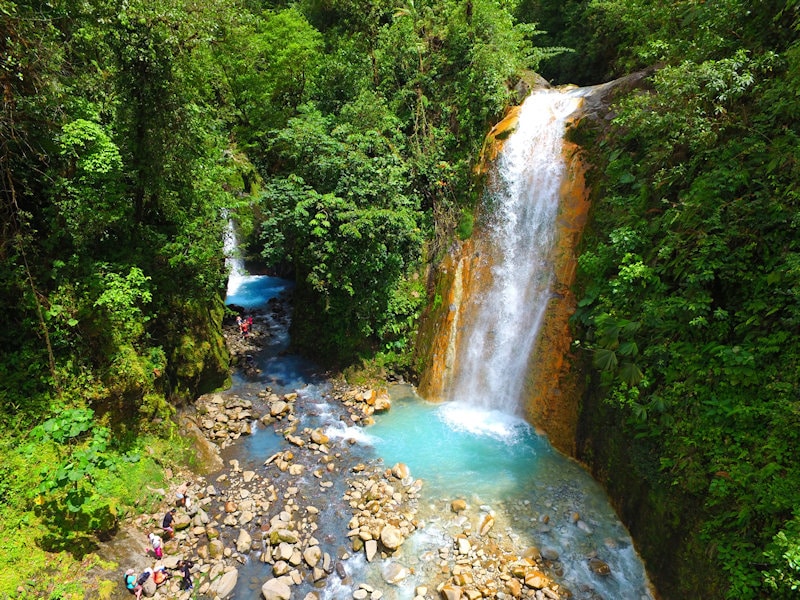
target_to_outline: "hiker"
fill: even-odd
[[[176,505],[186,507],[184,508],[189,508],[190,502],[187,496],[188,489],[192,482],[188,481],[179,486],[176,490]]]
[[[184,559],[178,561],[176,568],[182,575],[182,580],[181,584],[182,589],[187,590],[193,589],[193,584],[191,574],[191,569],[195,564],[190,560],[182,560]]]
[[[161,565],[156,568],[153,573],[153,579],[157,586],[159,586],[168,580],[172,576],[167,570],[165,566]]]
[[[248,337],[248,335],[250,324],[248,320],[243,320],[242,322],[241,329],[243,337]]]
[[[136,599],[140,598],[142,591],[142,587],[137,584],[137,577],[135,573],[134,569],[131,568],[126,571],[124,578],[125,588],[132,594],[136,595]]]
[[[139,576],[136,582],[135,595],[137,600],[140,600],[143,590],[143,586],[145,582],[149,579],[153,572],[153,569],[147,567]]]
[[[243,320],[241,316],[237,315],[236,319],[238,328],[240,332],[240,334],[243,334]]]
[[[152,546],[154,556],[159,560],[163,558],[163,551],[162,540],[159,536],[152,532],[148,536]]]
[[[176,509],[172,507],[165,515],[162,522],[162,528],[165,532],[169,539],[174,533],[174,529],[172,525],[174,518],[174,514],[176,513]]]

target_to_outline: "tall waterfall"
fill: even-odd
[[[228,220],[224,234],[223,245],[226,266],[229,274],[228,276],[227,295],[231,296],[235,294],[247,273],[238,248],[238,238],[233,219],[226,214],[222,215]]]
[[[576,89],[570,91],[544,90],[534,92],[521,106],[517,128],[506,141],[490,175],[477,227],[475,248],[484,266],[476,276],[482,279],[469,287],[473,297],[464,298],[454,366],[447,394],[450,400],[515,414],[522,413],[521,397],[531,353],[535,350],[538,332],[550,298],[553,275],[552,252],[561,185],[565,172],[565,163],[562,153],[566,119],[580,107],[582,90]]]

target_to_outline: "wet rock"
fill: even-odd
[[[367,540],[364,544],[366,558],[368,562],[372,562],[372,561],[375,556],[377,552],[378,545],[376,540]]]
[[[265,600],[291,600],[291,588],[281,580],[277,579],[270,579],[262,585],[261,592]]]
[[[410,569],[398,563],[392,562],[384,569],[383,574],[384,581],[393,585],[397,585],[407,578],[411,573]]]
[[[458,586],[451,584],[445,584],[440,590],[440,595],[443,600],[462,600],[462,589]]]
[[[589,566],[592,571],[597,575],[606,576],[610,575],[611,571],[609,565],[605,562],[598,558],[594,557],[589,559]]]
[[[494,515],[488,514],[484,518],[480,526],[479,532],[480,536],[486,536],[494,525],[495,521]]]
[[[238,578],[238,570],[235,568],[225,573],[217,580],[212,584],[210,590],[212,594],[221,598],[225,598],[231,594],[236,585]]]
[[[451,502],[451,509],[454,513],[458,514],[466,510],[467,504],[465,500],[461,499],[456,499]]]
[[[396,463],[391,470],[392,475],[398,479],[402,480],[407,479],[410,475],[410,470],[408,466],[403,463]]]
[[[250,534],[244,529],[240,529],[237,540],[236,545],[237,551],[243,554],[249,552],[252,544],[252,538]]]
[[[303,558],[310,568],[316,567],[320,560],[322,556],[322,551],[319,546],[310,546],[303,551]]]
[[[399,529],[391,524],[388,524],[381,529],[380,538],[382,545],[386,548],[393,551],[401,546],[405,539]]]

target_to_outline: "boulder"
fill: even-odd
[[[396,562],[392,562],[384,569],[383,574],[384,581],[393,585],[397,585],[407,578],[411,573],[410,569]]]
[[[388,411],[391,407],[391,401],[387,392],[381,391],[377,396],[374,403],[374,412],[381,412]]]
[[[264,598],[264,600],[291,600],[291,588],[284,582],[278,579],[270,579],[262,585],[261,591]]]
[[[220,598],[226,598],[232,592],[236,585],[238,578],[238,569],[232,569],[224,574],[211,585],[211,592]]]
[[[142,594],[146,597],[151,597],[155,596],[157,590],[157,586],[152,576],[143,583],[142,588]]]
[[[218,539],[213,539],[209,544],[208,555],[212,559],[220,558],[224,553],[225,548],[223,542]]]
[[[451,502],[451,509],[454,513],[458,513],[463,512],[467,507],[467,502],[463,499],[456,499]]]
[[[173,528],[177,531],[183,530],[189,528],[192,524],[192,517],[187,514],[183,513],[178,513],[174,516],[173,523]]]
[[[311,440],[315,443],[321,445],[330,443],[329,437],[319,429],[314,429],[311,433]]]
[[[314,567],[318,564],[320,560],[322,555],[322,551],[319,546],[310,546],[304,550],[302,554],[305,561],[310,567]]]
[[[490,531],[493,526],[495,522],[494,518],[490,513],[484,517],[480,527],[479,532],[481,536],[485,536]]]
[[[461,600],[462,596],[462,591],[460,587],[449,583],[444,585],[441,589],[440,593],[442,600]]]
[[[365,552],[367,561],[371,562],[375,556],[377,552],[377,548],[378,548],[376,540],[367,540],[364,544]]]
[[[405,540],[402,534],[398,528],[388,523],[381,531],[380,536],[381,542],[385,548],[393,551],[400,547]]]
[[[595,557],[589,559],[589,566],[593,573],[598,575],[605,576],[610,575],[611,572],[608,564],[600,559]]]
[[[240,529],[236,544],[237,551],[243,554],[249,552],[252,542],[252,538],[248,532],[244,529]]]
[[[403,480],[410,476],[410,470],[408,466],[403,463],[397,463],[391,468],[392,475],[398,479]]]

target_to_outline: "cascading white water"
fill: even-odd
[[[526,370],[548,302],[553,271],[551,260],[560,189],[566,166],[561,153],[566,119],[581,105],[581,89],[568,91],[544,90],[534,92],[521,106],[517,128],[506,141],[490,176],[482,209],[485,219],[477,225],[476,249],[491,266],[491,282],[481,286],[479,296],[466,299],[462,314],[470,316],[459,335],[460,342],[448,394],[449,400],[512,413],[521,413],[520,399]]]
[[[231,296],[235,295],[247,274],[244,264],[239,251],[239,244],[234,222],[232,218],[222,215],[227,218],[227,223],[224,235],[223,244],[225,263],[229,273],[227,289],[227,295]]]

